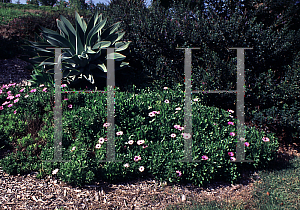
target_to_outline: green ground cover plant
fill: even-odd
[[[239,179],[241,167],[257,168],[266,166],[273,158],[278,146],[277,140],[273,134],[261,133],[252,128],[247,128],[245,145],[246,159],[252,159],[256,162],[252,165],[229,162],[235,159],[236,135],[235,127],[236,119],[227,111],[201,105],[201,97],[193,97],[192,105],[193,121],[193,148],[194,158],[201,161],[197,163],[180,163],[175,161],[182,159],[184,154],[184,149],[183,145],[185,136],[183,124],[183,90],[164,89],[160,91],[142,91],[138,95],[127,93],[116,93],[115,107],[116,153],[116,160],[123,160],[123,163],[102,163],[98,160],[104,160],[106,152],[106,94],[92,94],[72,93],[63,97],[62,107],[63,111],[63,137],[62,141],[63,159],[71,161],[66,163],[48,163],[41,160],[53,160],[54,150],[53,145],[54,137],[53,114],[54,88],[50,86],[43,86],[35,88],[25,87],[21,89],[12,85],[1,87],[1,116],[6,117],[2,124],[4,132],[1,141],[17,147],[15,151],[0,161],[4,171],[13,174],[18,173],[22,174],[32,170],[39,171],[39,177],[50,175],[57,169],[57,176],[68,183],[78,185],[92,183],[98,179],[112,182],[128,180],[138,176],[142,177],[153,176],[161,181],[174,182],[188,182],[200,186],[210,181],[220,177],[231,182]],[[36,136],[24,133],[15,138],[6,139],[15,132],[14,121],[19,118],[18,123],[26,126],[25,119],[28,119],[26,112],[40,120],[40,126]]]

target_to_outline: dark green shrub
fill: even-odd
[[[154,4],[147,9],[141,3],[124,1],[117,4],[110,4],[105,14],[112,17],[111,21],[123,21],[123,28],[126,33],[124,37],[133,41],[129,47],[128,59],[133,73],[137,77],[130,80],[139,87],[148,83],[152,84],[157,79],[158,84],[171,86],[179,83],[184,84],[184,51],[175,49],[178,47],[200,47],[200,50],[192,50],[192,78],[193,90],[236,90],[236,50],[228,50],[232,47],[254,47],[254,50],[245,50],[245,73],[246,91],[252,94],[252,98],[245,98],[245,102],[251,102],[253,107],[257,106],[258,101],[254,98],[258,93],[252,91],[248,86],[254,84],[259,75],[272,67],[279,69],[292,60],[299,44],[295,31],[289,30],[289,25],[279,28],[275,26],[288,20],[288,15],[274,19],[267,29],[256,16],[259,10],[251,10],[241,16],[242,7],[237,5],[229,9],[232,14],[230,18],[225,19],[221,14],[216,13],[212,10],[204,14],[199,12],[191,13],[181,4],[176,4],[172,6],[174,13],[165,10]],[[213,94],[206,94],[205,101],[209,106],[222,104],[222,108],[234,108],[235,94],[221,94],[217,97]],[[276,71],[277,76],[281,71]],[[235,12],[231,11],[236,8]]]
[[[264,127],[267,125],[272,128],[273,132],[277,132],[280,136],[283,129],[287,135],[287,139],[284,139],[285,143],[291,143],[297,139],[300,130],[299,113],[300,109],[299,108],[299,74],[300,68],[299,64],[300,58],[299,52],[292,64],[288,65],[283,68],[284,75],[281,77],[276,77],[274,72],[270,69],[267,73],[262,73],[251,87],[252,92],[257,93],[251,96],[253,103],[259,105],[255,108],[251,109],[251,104],[246,103],[248,114],[247,119],[260,126],[260,127]]]
[[[3,38],[1,35],[0,37],[0,49],[1,47],[0,55],[1,59],[8,59],[13,58],[18,55],[22,52],[19,46],[21,43],[19,39],[20,38],[15,36],[11,36],[8,38]]]

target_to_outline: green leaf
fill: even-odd
[[[53,50],[52,53],[50,50],[46,50],[44,47],[42,48],[34,46],[31,46],[32,49],[33,47],[33,53],[40,56],[46,56],[46,55],[50,56],[54,55],[54,54]],[[48,47],[52,47],[51,44],[50,46],[46,46]]]
[[[107,72],[107,70],[106,66],[102,63],[103,64],[98,64],[98,68],[104,72]]]
[[[83,42],[84,34],[83,36],[83,31],[81,30],[79,25],[77,23],[76,25],[77,34],[76,37],[76,53],[77,55],[81,55],[81,53],[82,53],[84,49]]]
[[[57,33],[57,32],[50,29],[45,28],[41,26],[39,27],[41,28],[43,32],[41,33],[51,34],[55,35],[59,35],[59,33]]]
[[[62,22],[63,21],[61,21],[57,19],[56,22],[57,20],[57,25],[59,29],[64,36],[65,38],[69,37],[68,31],[67,30]]]
[[[47,43],[47,40],[44,41],[46,42],[33,42],[29,41],[30,44],[34,46],[40,47],[46,49],[47,47],[51,47],[51,44]]]
[[[115,44],[115,48],[118,48],[114,50],[117,51],[115,52],[122,51],[128,48],[128,47],[131,42],[132,41],[130,41],[126,43],[122,42],[116,42]]]
[[[122,62],[120,65],[120,67],[127,67],[129,64],[129,62]]]
[[[102,21],[103,19],[103,17],[102,12],[99,16],[97,11],[96,19],[94,20],[96,20],[94,25],[96,25]]]
[[[79,25],[83,33],[84,35],[84,33],[86,29],[86,28],[83,23],[84,21],[83,20],[75,10],[75,14],[76,24],[78,24]],[[78,28],[77,29],[78,31]]]
[[[62,77],[65,78],[76,75],[79,75],[80,73],[80,71],[76,69],[65,69],[67,70],[63,70],[63,74]]]
[[[120,20],[119,22],[118,22],[114,24],[113,24],[106,29],[101,35],[101,40],[106,40],[108,36],[112,34],[112,33],[116,31],[119,26],[121,22]]]
[[[125,32],[121,32],[123,33],[118,33],[118,38],[114,41],[117,42],[118,41],[124,36]]]
[[[94,84],[95,83],[93,75],[89,74],[88,77],[85,75],[83,75],[84,78],[92,84]]]
[[[98,43],[94,45],[92,49],[95,50],[105,48],[110,46],[111,44],[111,42],[109,41],[102,41],[98,42]]]
[[[47,37],[47,42],[51,44],[52,46],[57,47],[68,47],[66,45],[50,37],[44,36]]]
[[[51,52],[49,48],[49,50],[44,49],[44,48],[49,47],[51,46],[46,46],[43,48],[41,48],[41,46],[38,47],[34,46],[29,46],[32,48],[37,49],[35,50],[40,51],[48,53],[53,53],[54,54],[52,50]]]
[[[85,33],[87,26],[87,25],[83,18],[84,17],[81,18],[83,26],[83,30]]]
[[[42,38],[35,32],[35,42],[44,42]]]
[[[114,53],[116,52],[108,54],[107,59],[115,59],[115,61],[121,61],[125,59],[127,57],[119,53]]]
[[[92,37],[91,36],[90,42],[90,46],[93,46],[96,42],[101,41],[101,30],[99,30],[97,34],[98,35],[96,35]],[[92,30],[93,27],[99,23],[102,22],[102,14],[101,12],[100,16],[97,16],[98,13],[97,12],[95,19],[93,23],[92,28],[89,29],[89,31],[86,31],[87,35],[90,31],[91,30]]]
[[[87,45],[90,46],[91,44],[91,38],[99,31],[103,28],[107,20],[107,18],[104,18],[106,19],[102,21],[95,26],[88,34],[86,40]]]
[[[62,16],[60,16],[61,18],[62,23],[64,26],[64,27],[67,31],[68,35],[68,39],[74,48],[75,51],[76,45],[76,32],[74,28],[68,20]]]
[[[50,57],[48,58],[41,63],[40,62],[39,66],[46,65],[55,65],[56,63],[54,61],[54,57]]]
[[[118,38],[118,34],[111,34],[110,36],[106,37],[106,40],[111,41],[111,42],[113,46]]]
[[[70,49],[73,54],[75,53],[75,49],[73,47],[70,42],[60,35],[56,35],[52,34],[54,35],[50,35],[46,36],[49,38],[47,39],[52,39],[52,40],[60,43],[60,46],[63,46],[65,48],[70,48]]]
[[[112,42],[112,45],[116,44],[114,43],[118,41],[124,36],[125,32],[121,32],[123,33],[118,33],[112,34],[107,37],[106,36],[106,40],[108,40]]]
[[[68,31],[69,37],[72,33],[75,37],[76,33],[76,32],[74,28],[70,22],[69,23],[69,19],[68,21],[64,16],[60,15],[61,21],[64,23],[65,27]]]
[[[98,11],[96,11],[96,12],[92,17],[89,22],[86,30],[86,33],[89,33],[92,28],[97,24],[98,16]]]

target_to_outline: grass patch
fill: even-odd
[[[203,210],[229,209],[240,210],[249,209],[276,210],[289,209],[293,210],[300,209],[300,181],[299,177],[300,171],[300,157],[296,157],[288,163],[281,162],[277,162],[277,167],[270,167],[269,169],[259,170],[260,180],[254,183],[254,190],[252,193],[252,199],[246,202],[242,201],[236,201],[232,200],[219,202],[214,201],[208,202],[199,202],[192,200],[192,204],[190,205],[181,204],[177,205],[171,205],[166,208],[166,210],[180,209]]]

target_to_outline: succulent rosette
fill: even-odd
[[[62,82],[71,86],[77,86],[82,83],[88,83],[89,88],[96,89],[97,91],[97,81],[100,78],[107,78],[107,71],[106,62],[108,58],[115,60],[115,71],[128,67],[128,62],[121,62],[127,57],[117,52],[125,50],[132,41],[124,42],[119,41],[124,36],[125,32],[117,32],[119,26],[121,21],[114,24],[109,27],[102,32],[102,30],[108,18],[102,19],[102,14],[98,15],[98,11],[93,15],[88,24],[84,20],[77,12],[75,12],[76,28],[74,28],[70,22],[66,18],[61,15],[59,21],[57,18],[57,25],[61,33],[42,27],[41,38],[35,34],[35,38],[36,42],[26,41],[26,42],[31,44],[31,46],[24,46],[25,49],[33,49],[35,56],[29,60],[34,64],[40,64],[37,66],[43,66],[43,70],[35,70],[30,81],[34,87],[35,86],[46,83],[50,83],[54,84],[54,68],[55,50],[46,48],[70,48],[68,49],[61,49],[61,54],[59,57],[59,62],[61,62],[62,78]],[[107,48],[115,48],[115,52],[108,55]]]

